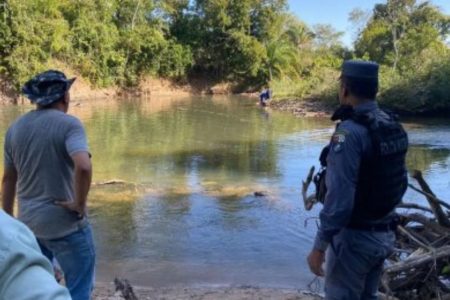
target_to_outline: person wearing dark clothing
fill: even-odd
[[[407,173],[405,163],[408,141],[406,133],[393,115],[387,113],[380,109],[375,99],[378,89],[378,64],[371,62],[350,60],[343,63],[339,96],[341,104],[340,112],[346,112],[333,116],[341,121],[333,134],[326,153],[326,172],[325,179],[326,191],[323,208],[320,214],[320,225],[313,248],[307,260],[312,272],[319,276],[325,276],[325,289],[326,299],[376,299],[384,261],[394,249],[396,221],[395,207],[401,200],[407,188]],[[326,260],[325,272],[321,267]]]
[[[268,101],[270,101],[271,97],[272,97],[270,89],[264,89],[260,94],[259,99],[260,97],[260,105],[263,106],[267,106]]]

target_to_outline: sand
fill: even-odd
[[[223,300],[259,299],[263,300],[267,299],[276,300],[317,300],[322,298],[303,291],[292,289],[281,289],[267,288],[247,287],[242,287],[181,287],[161,288],[133,287],[134,291],[139,300],[164,300],[176,299],[179,300],[194,300],[198,299],[207,300],[214,300],[218,299]],[[115,288],[113,284],[101,283],[96,284],[93,300],[122,300],[121,292],[115,292]]]

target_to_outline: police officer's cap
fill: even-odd
[[[379,66],[376,62],[357,60],[348,60],[343,63],[342,68],[342,76],[358,78],[365,79],[378,79],[378,74]]]

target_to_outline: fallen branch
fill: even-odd
[[[417,238],[415,236],[402,226],[399,225],[397,228],[399,231],[405,235],[411,240],[421,247],[430,251],[431,251],[435,250],[431,247],[427,245],[423,242],[421,241]]]
[[[313,194],[309,196],[307,194],[308,189],[313,179],[315,168],[316,167],[312,166],[305,181],[302,181],[302,196],[304,204],[304,206],[307,211],[311,210],[314,205],[317,201],[315,194]]]
[[[116,179],[111,179],[113,180],[109,180],[101,182],[95,182],[91,185],[96,186],[113,185],[125,185],[127,184],[132,185],[136,185],[135,183],[124,181],[126,180]]]
[[[409,187],[415,191],[427,197],[431,197],[435,199],[436,202],[450,210],[450,204],[449,204],[445,201],[437,198],[437,197],[423,191],[419,189],[413,185],[409,183],[408,186]]]
[[[447,215],[443,210],[439,202],[437,200],[436,202],[436,197],[427,183],[424,179],[421,172],[417,170],[416,169],[413,173],[412,177],[417,180],[423,191],[430,195],[426,196],[426,197],[435,216],[439,224],[442,226],[450,228],[450,220],[447,216]]]
[[[385,268],[384,271],[388,274],[393,273],[397,273],[408,270],[420,267],[426,264],[437,260],[446,257],[450,257],[450,246],[445,246],[436,250],[426,254],[412,257],[400,262],[394,264]]]
[[[414,214],[410,214],[402,216],[402,218],[406,220],[406,223],[413,222],[419,223],[423,225],[425,229],[426,228],[429,228],[436,233],[442,236],[450,236],[450,231],[446,228],[441,226],[436,222],[422,215],[416,213]]]
[[[396,207],[398,208],[411,209],[415,209],[425,211],[431,213],[433,213],[433,211],[429,208],[412,203],[401,203]]]

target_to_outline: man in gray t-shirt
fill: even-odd
[[[75,79],[67,79],[65,75],[58,71],[47,71],[36,76],[25,84],[22,90],[31,101],[37,105],[37,109],[25,114],[13,123],[6,133],[4,148],[4,161],[5,167],[2,186],[3,208],[8,214],[13,215],[14,200],[17,185],[18,207],[18,218],[30,228],[36,236],[42,251],[50,260],[54,257],[58,260],[65,274],[65,281],[73,299],[89,300],[93,285],[95,253],[91,229],[86,216],[86,201],[91,182],[92,170],[85,132],[82,124],[78,119],[67,114],[70,100],[69,89]]]

